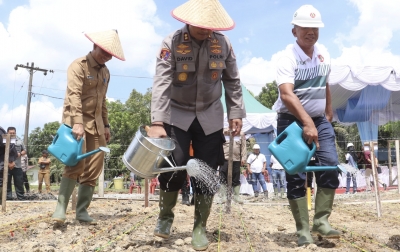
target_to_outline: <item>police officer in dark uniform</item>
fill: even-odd
[[[223,164],[224,159],[222,146],[225,141],[223,134],[223,107],[220,100],[222,93],[222,84],[224,85],[227,111],[230,128],[236,136],[240,132],[242,125],[242,118],[246,117],[236,58],[229,39],[217,30],[229,30],[234,27],[234,23],[218,0],[189,1],[172,11],[172,16],[187,24],[183,27],[165,38],[157,55],[156,72],[153,83],[151,117],[152,124],[147,136],[158,138],[169,136],[177,142],[176,147],[172,154],[177,166],[186,164],[189,159],[189,146],[192,141],[195,158],[202,160],[214,169]],[[172,210],[176,204],[179,191],[186,182],[187,175],[186,171],[178,171],[173,173],[163,173],[159,175],[160,187],[160,212],[153,235],[168,239],[174,218],[174,214]],[[208,246],[208,241],[206,235],[206,223],[210,213],[213,198],[213,194],[200,187],[194,178],[192,178],[195,201],[195,217],[192,238],[192,245],[195,250],[205,250]]]

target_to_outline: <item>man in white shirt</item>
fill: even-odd
[[[270,162],[270,166],[272,170],[272,174],[274,193],[274,194],[277,199],[279,192],[281,196],[281,198],[285,198],[286,186],[286,180],[285,171],[281,164],[276,159],[273,155],[271,155]]]
[[[260,147],[258,144],[254,144],[253,149],[253,153],[249,155],[248,159],[247,160],[247,170],[251,177],[252,186],[254,191],[255,197],[258,197],[259,193],[257,189],[257,182],[258,180],[263,189],[264,195],[267,199],[268,197],[268,193],[264,176],[265,172],[267,177],[268,176],[268,172],[266,169],[266,160],[265,156],[261,153],[260,152]]]
[[[309,144],[315,143],[317,149],[315,153],[317,166],[335,166],[339,164],[335,142],[335,134],[331,122],[333,115],[329,85],[330,61],[330,56],[323,46],[317,43],[319,36],[319,28],[324,27],[320,12],[311,5],[303,5],[294,13],[292,21],[292,33],[296,40],[292,45],[287,46],[286,51],[276,64],[277,70],[276,80],[280,94],[272,109],[278,112],[277,129],[277,135],[285,130],[291,123],[296,122],[303,127],[303,140]],[[316,183],[318,188],[315,200],[315,214],[313,220],[312,232],[326,238],[339,239],[341,232],[332,228],[328,220],[331,214],[336,189],[339,185],[338,174],[337,170],[315,172]],[[287,196],[296,225],[299,246],[307,245],[314,242],[309,229],[309,219],[304,176],[300,174],[286,175],[287,187]]]

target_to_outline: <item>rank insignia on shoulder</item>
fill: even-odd
[[[214,44],[209,47],[213,48],[220,48],[221,46],[217,44]]]
[[[185,32],[184,35],[184,41],[189,41],[189,36],[187,32]]]
[[[178,80],[183,82],[184,81],[188,80],[187,79],[187,73],[180,73],[178,76]]]
[[[214,44],[217,44],[219,41],[218,40],[214,38],[214,40],[213,38],[210,42]]]
[[[160,53],[160,59],[164,60],[168,60],[170,56],[170,54],[171,54],[169,49],[165,48],[162,48],[161,52]]]

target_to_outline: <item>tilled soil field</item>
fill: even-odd
[[[107,199],[94,199],[89,209],[92,216],[98,220],[98,225],[84,225],[74,220],[75,215],[69,204],[66,224],[54,227],[50,217],[56,205],[56,201],[7,201],[7,212],[0,212],[0,251],[33,251],[37,252],[64,251],[72,251],[77,252],[92,251],[194,251],[190,246],[193,222],[194,206],[181,205],[179,201],[175,209],[175,219],[171,236],[167,241],[152,235],[158,212],[158,203],[154,195],[149,207],[144,207],[143,195],[129,195],[120,194]],[[333,213],[330,219],[332,225],[343,232],[342,238],[337,240],[324,240],[314,236],[315,243],[306,247],[297,247],[294,221],[286,199],[267,199],[244,196],[245,204],[239,205],[232,202],[230,214],[226,212],[225,205],[217,204],[218,198],[216,195],[207,226],[207,234],[210,245],[207,251],[364,251],[400,251],[400,202],[397,190],[381,192],[382,206],[382,217],[377,219],[374,194],[365,192],[352,195],[337,195]],[[121,199],[125,196],[130,196],[130,199]],[[310,211],[310,221],[314,212]]]

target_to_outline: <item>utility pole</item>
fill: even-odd
[[[34,63],[32,62],[30,67],[28,62],[26,66],[21,64],[17,64],[14,69],[18,70],[19,67],[28,69],[29,75],[30,73],[27,101],[27,107],[25,124],[24,139],[24,144],[26,149],[28,150],[28,135],[29,125],[30,111],[30,107],[32,92],[31,93],[32,87],[33,74],[37,71],[40,71],[44,72],[45,77],[46,76],[48,71],[52,73],[53,72],[55,72],[52,70],[42,69],[38,67],[34,68]]]

